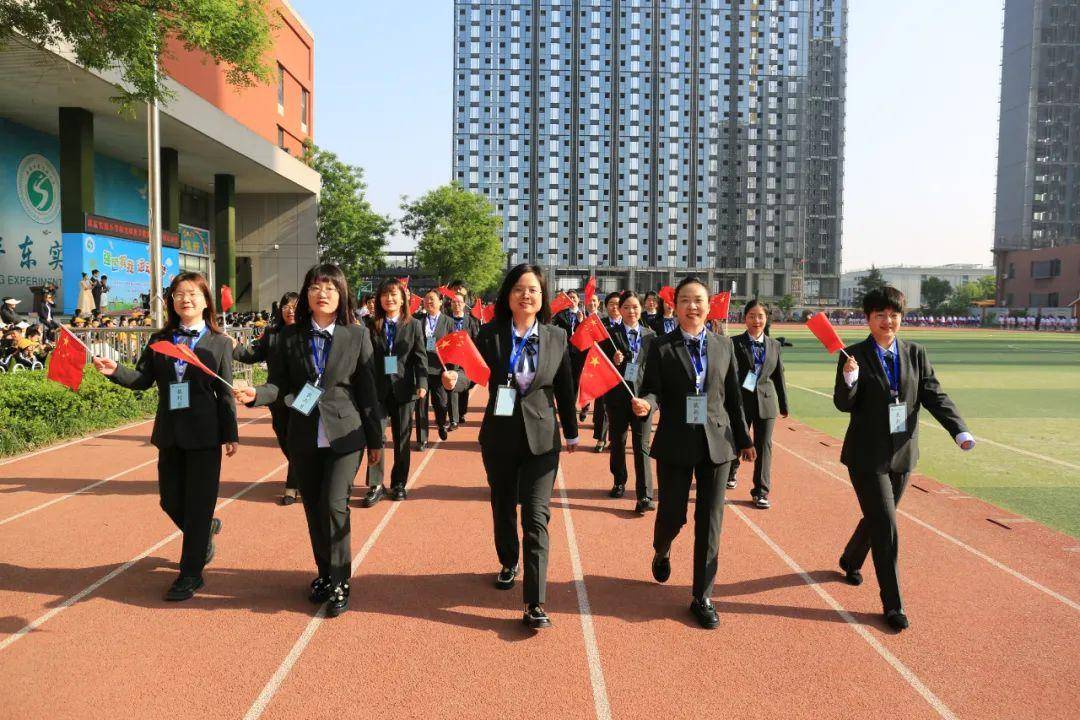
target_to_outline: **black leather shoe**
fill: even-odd
[[[441,441],[445,441],[448,436],[448,431],[447,426],[440,425],[438,428],[438,435]]]
[[[646,498],[637,501],[635,505],[635,512],[640,515],[643,515],[650,511],[655,509],[655,505],[651,500]]]
[[[349,601],[349,582],[342,582],[331,586],[329,593],[328,604],[326,613],[327,617],[336,617],[347,610]]]
[[[664,583],[670,578],[671,570],[670,558],[665,556],[655,555],[652,562],[652,573],[655,580],[660,583]]]
[[[844,581],[849,584],[855,586],[860,586],[863,580],[860,569],[852,569],[848,567],[843,556],[842,555],[839,561],[839,565],[844,574]]]
[[[579,422],[584,422],[587,416],[588,406],[580,410],[578,415],[579,419]]]
[[[597,443],[595,447],[595,453],[602,453],[606,449],[607,445],[606,441],[600,439]]]
[[[311,590],[309,594],[309,600],[315,604],[320,604],[329,599],[331,591],[332,585],[329,579],[319,576],[311,584]]]
[[[767,496],[761,495],[755,499],[755,507],[759,509],[768,509],[772,506]]]
[[[407,497],[407,491],[405,487],[401,486],[393,486],[390,491],[390,499],[397,501],[404,501]]]
[[[610,498],[622,498],[625,493],[625,484],[614,484],[612,488],[609,493]]]
[[[543,608],[539,604],[528,605],[523,615],[523,623],[532,629],[541,629],[550,627],[552,623]]]
[[[459,424],[455,422],[451,422],[448,429],[450,433],[454,431],[459,428]]]
[[[296,502],[299,496],[298,491],[294,489],[286,489],[281,500],[281,504],[284,506],[292,505]]]
[[[509,568],[503,567],[497,575],[495,582],[495,587],[501,590],[506,590],[510,589],[514,586],[517,573],[517,568]]]
[[[381,484],[380,485],[369,488],[363,499],[361,501],[361,506],[365,508],[369,508],[375,505],[386,496],[386,490]]]
[[[221,520],[217,518],[212,518],[210,526],[211,528],[211,532],[204,561],[204,565],[209,564],[213,559],[216,553],[216,549],[213,536],[220,533],[222,526]]]
[[[195,592],[203,586],[204,582],[201,576],[185,576],[181,575],[174,582],[166,593],[164,599],[168,601],[183,601],[189,599],[194,596]]]
[[[735,489],[737,486],[737,478],[732,478],[726,481],[726,489]]]
[[[425,440],[426,441],[421,441],[417,442],[416,447],[416,451],[424,451],[429,447],[429,443]]]
[[[719,624],[719,617],[710,599],[707,598],[703,599],[694,598],[690,606],[691,611],[700,625],[706,629],[715,629]]]
[[[899,631],[907,629],[910,624],[908,619],[902,611],[894,609],[886,612],[885,617],[886,623],[893,629]]]

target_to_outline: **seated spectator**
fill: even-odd
[[[16,307],[20,302],[19,300],[11,297],[4,297],[0,306],[0,321],[5,325],[15,325],[22,319],[16,311]]]

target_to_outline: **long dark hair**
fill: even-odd
[[[398,321],[405,324],[414,320],[409,310],[409,293],[407,287],[394,277],[387,277],[379,284],[374,295],[375,299],[374,323],[377,330],[382,333],[386,312],[381,303],[381,297],[396,288],[402,299],[402,305]]]
[[[499,290],[495,305],[495,320],[500,322],[511,323],[513,315],[509,304],[511,291],[517,282],[524,274],[531,273],[537,277],[541,290],[541,306],[536,318],[542,323],[549,323],[551,318],[550,300],[545,277],[541,267],[527,263],[522,263],[511,269],[504,278]]]
[[[206,305],[203,311],[203,318],[208,328],[215,333],[222,333],[217,323],[213,293],[204,276],[197,272],[182,272],[175,276],[170,284],[165,295],[167,318],[164,330],[171,332],[177,331],[180,326],[180,317],[174,306],[173,295],[180,283],[185,282],[191,282],[202,292]]]
[[[349,306],[349,295],[347,281],[342,271],[337,265],[330,263],[323,263],[313,267],[306,273],[300,293],[296,311],[297,323],[306,326],[310,324],[312,313],[308,298],[310,286],[318,282],[330,282],[337,288],[339,297],[335,320],[338,325],[347,326],[352,324]]]
[[[299,294],[295,292],[289,291],[283,294],[280,300],[274,308],[272,318],[269,326],[278,330],[286,326],[283,317],[283,307],[296,300],[299,305]]]

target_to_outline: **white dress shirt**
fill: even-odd
[[[322,448],[329,448],[330,444],[326,434],[321,412],[320,413],[317,423],[317,447]],[[336,321],[332,321],[327,327],[320,327],[312,318],[311,325],[313,330],[322,330],[328,332],[333,335],[336,325]]]

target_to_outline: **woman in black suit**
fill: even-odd
[[[239,445],[235,403],[229,389],[218,380],[184,363],[153,351],[146,347],[133,370],[107,358],[94,357],[94,366],[113,382],[133,390],[145,390],[156,384],[160,393],[151,441],[159,450],[158,477],[161,506],[183,533],[180,573],[166,594],[165,600],[178,601],[189,599],[204,584],[202,570],[215,553],[212,535],[221,531],[221,521],[213,517],[219,489],[222,447],[228,457],[235,454]],[[212,291],[201,274],[189,272],[177,274],[167,291],[167,326],[150,337],[150,343],[163,340],[190,346],[201,361],[226,381],[231,381],[231,341],[217,327]]]
[[[250,406],[270,405],[281,396],[290,409],[287,439],[290,460],[298,477],[312,547],[319,575],[311,584],[310,601],[317,603],[329,602],[326,615],[335,617],[348,608],[351,570],[349,495],[365,449],[370,463],[379,463],[383,442],[373,369],[373,348],[368,328],[351,322],[346,279],[336,264],[321,264],[310,269],[304,279],[297,308],[297,324],[284,329],[269,363],[268,383],[256,388],[237,382],[236,399]]]
[[[465,330],[474,343],[481,324],[469,311],[464,291],[456,291],[454,299],[450,301],[450,316],[453,332]],[[466,381],[462,390],[453,391],[450,395],[450,406],[451,414],[450,431],[455,430],[466,417],[469,393],[473,383]]]
[[[427,396],[428,380],[427,356],[421,332],[421,323],[408,315],[406,303],[406,293],[397,279],[388,277],[377,287],[375,313],[369,319],[374,351],[374,369],[377,394],[383,419],[383,429],[390,422],[394,446],[394,462],[391,474],[390,498],[397,501],[405,500],[411,459],[410,437],[415,400]],[[363,507],[371,507],[387,495],[383,483],[385,456],[380,462],[368,464],[367,480],[368,490],[362,501]]]
[[[561,449],[559,430],[560,420],[569,453],[579,443],[574,389],[565,331],[549,324],[551,314],[545,281],[540,267],[522,263],[511,270],[504,279],[495,306],[495,320],[481,327],[475,344],[492,373],[490,393],[478,437],[491,495],[496,550],[502,567],[494,584],[501,589],[511,589],[516,579],[520,545],[517,530],[517,505],[521,503],[525,570],[523,588],[525,610],[522,622],[534,629],[551,626],[544,610],[551,497]],[[443,372],[443,387],[453,388],[461,379],[455,370]]]
[[[237,344],[232,351],[233,360],[246,364],[254,364],[269,361],[285,327],[295,324],[295,316],[299,295],[294,292],[286,292],[275,306],[273,317],[263,334],[248,345]],[[281,397],[269,406],[273,428],[279,447],[288,459],[287,439],[288,409],[285,405],[283,399]],[[294,504],[299,495],[298,481],[290,463],[284,492],[281,501],[282,506]]]

